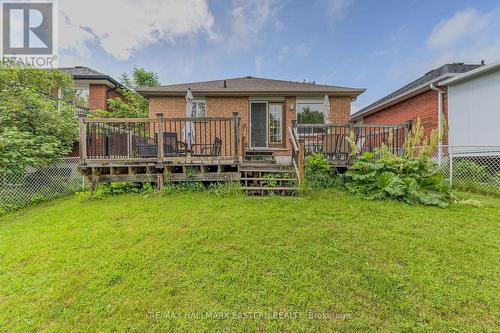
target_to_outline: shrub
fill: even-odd
[[[313,179],[317,177],[329,176],[331,173],[331,167],[328,162],[326,158],[323,154],[317,153],[313,153],[305,158],[305,175],[306,179]]]
[[[306,186],[312,188],[343,188],[344,179],[343,175],[340,174],[333,170],[333,169],[326,158],[323,154],[313,153],[307,157],[305,161],[305,176]]]
[[[124,182],[118,182],[116,183],[101,184],[98,188],[94,195],[94,198],[99,199],[107,197],[130,193],[139,193],[141,189],[141,185],[140,184]]]
[[[388,154],[384,154],[377,160],[374,153],[365,153],[352,165],[346,174],[348,180],[346,184],[347,189],[352,193],[360,197],[372,200],[375,199],[394,199],[411,204],[417,204],[430,205],[444,207],[448,206],[451,201],[451,196],[450,189],[444,181],[442,174],[438,170],[437,165],[427,157],[423,157],[416,159],[409,159]]]

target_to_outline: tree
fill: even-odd
[[[323,124],[324,122],[324,117],[322,112],[316,111],[311,111],[309,107],[305,107],[302,112],[299,112],[297,116],[297,120],[299,124]]]
[[[46,70],[33,68],[11,67],[0,65],[0,173],[21,172],[28,166],[37,166],[49,164],[55,159],[66,155],[72,150],[73,144],[76,140],[78,131],[77,120],[74,114],[74,105],[60,101],[56,98],[58,90],[67,88],[72,85],[72,78],[58,70]]]
[[[132,74],[132,80],[127,73],[123,73],[120,78],[120,82],[125,86],[132,89],[136,89],[146,87],[157,87],[161,85],[159,78],[157,73],[150,71],[146,71],[144,68],[134,67]]]
[[[96,112],[98,116],[105,117],[123,117],[127,118],[142,117],[147,117],[149,104],[147,100],[137,93],[134,89],[145,87],[153,87],[160,86],[158,75],[153,72],[147,71],[143,68],[135,67],[132,74],[132,80],[127,73],[123,73],[120,78],[120,82],[126,88],[121,91],[124,99],[116,97],[108,100],[108,112],[100,111]]]

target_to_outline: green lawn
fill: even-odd
[[[127,195],[89,202],[74,198],[58,200],[0,217],[0,330],[95,331],[165,329],[171,331],[316,331],[320,330],[359,331],[373,330],[396,331],[496,331],[499,326],[499,281],[500,199],[477,196],[483,207],[455,206],[448,209],[410,206],[394,202],[368,202],[337,192],[323,192],[307,198],[258,198],[240,197],[220,198],[205,193],[173,196],[156,196]]]

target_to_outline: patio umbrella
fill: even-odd
[[[195,134],[194,123],[191,121],[186,121],[184,126],[183,133],[183,138],[189,150],[190,150],[195,141]],[[189,88],[185,97],[186,101],[186,116],[189,118],[193,117],[192,116],[193,102],[194,99],[192,93],[190,89]]]
[[[330,106],[330,101],[328,95],[325,95],[324,100],[324,108],[323,112],[324,120],[324,124],[328,125],[331,124],[332,124]]]

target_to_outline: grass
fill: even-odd
[[[82,201],[76,198],[61,199],[0,217],[0,326],[2,330],[31,331],[140,331],[164,329],[171,331],[368,331],[497,331],[499,324],[499,199],[476,196],[482,207],[455,205],[448,209],[411,206],[394,202],[372,202],[356,199],[344,193],[322,192],[307,198],[252,198],[236,196],[222,199],[205,193],[168,196],[126,195],[93,201]]]

